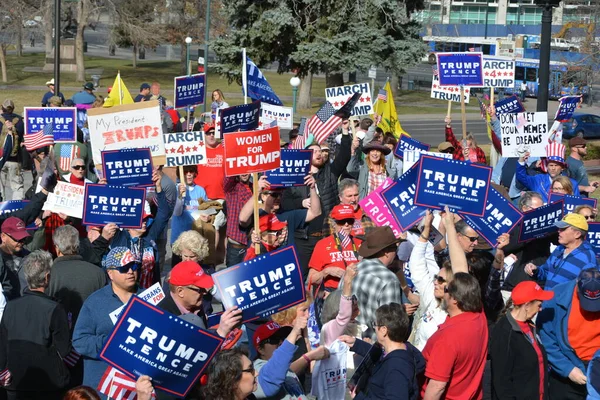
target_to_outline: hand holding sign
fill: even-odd
[[[137,396],[137,400],[151,400],[154,389],[152,385],[151,379],[148,375],[143,375],[138,378],[135,384]]]
[[[233,307],[227,310],[221,315],[219,327],[216,332],[222,337],[225,337],[237,326],[241,323],[242,317],[242,311],[237,306],[233,306]]]
[[[527,263],[524,269],[526,273],[530,276],[533,276],[538,268],[537,266],[532,263]]]
[[[502,250],[505,246],[509,244],[510,239],[510,235],[508,233],[504,233],[500,235],[497,240],[498,244],[496,248],[496,250]]]

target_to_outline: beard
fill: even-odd
[[[320,168],[324,166],[326,162],[322,157],[320,160],[313,160],[312,162],[312,166],[317,167],[315,168]]]

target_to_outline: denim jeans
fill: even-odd
[[[240,263],[243,261],[247,251],[246,247],[242,249],[233,247],[230,242],[228,244],[226,254],[226,266],[229,267]]]

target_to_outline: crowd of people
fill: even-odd
[[[7,184],[11,187],[13,200],[29,199],[22,209],[0,215],[0,313],[0,393],[8,399],[107,399],[99,387],[109,365],[98,357],[116,322],[111,315],[141,291],[159,282],[167,295],[157,307],[228,340],[186,399],[346,399],[574,399],[599,398],[600,386],[600,277],[595,250],[587,239],[589,224],[596,219],[597,209],[583,204],[557,222],[555,234],[519,243],[518,227],[498,237],[493,248],[470,225],[448,209],[426,211],[420,223],[398,236],[388,226],[376,226],[358,202],[378,189],[387,178],[396,179],[402,174],[402,161],[392,153],[399,139],[377,127],[378,119],[347,120],[323,143],[308,143],[313,158],[303,186],[287,188],[273,187],[265,176],[260,177],[254,194],[251,175],[225,177],[223,144],[215,136],[214,123],[184,121],[160,91],[160,85],[143,83],[136,101],[159,100],[166,132],[194,129],[204,133],[208,163],[176,170],[154,168],[140,229],[120,228],[112,223],[99,227],[84,226],[78,219],[44,210],[45,201],[59,180],[82,186],[90,182],[104,183],[93,165],[84,110],[105,105],[89,82],[70,101],[55,92],[52,80],[42,106],[74,105],[82,114],[78,119],[78,139],[65,167],[61,150],[46,148],[23,152],[23,121],[11,99],[2,102],[2,197],[7,200]],[[222,301],[211,274],[285,246],[295,245],[307,295],[306,301],[270,316],[242,324],[242,311],[236,307],[228,308],[216,320],[209,318]],[[493,186],[524,213],[545,205],[552,193],[586,196],[595,191],[599,182],[590,182],[581,160],[586,151],[586,140],[577,137],[569,140],[570,157],[562,144],[549,145],[547,157],[500,158],[493,171]],[[488,159],[471,134],[461,141],[455,137],[450,118],[445,118],[445,140],[436,148],[457,160],[486,165]],[[134,383],[138,400],[176,398],[153,387],[152,378],[143,375]],[[228,107],[221,90],[212,93],[212,112]],[[491,107],[491,124],[497,143],[502,143],[500,125]],[[35,179],[33,187],[25,191],[23,173],[30,169]],[[287,149],[299,136],[295,128],[280,146]],[[444,238],[433,246],[429,235],[436,229]],[[258,222],[254,220],[254,196],[259,200]]]

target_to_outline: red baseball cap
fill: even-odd
[[[182,261],[173,267],[169,281],[169,283],[175,286],[181,286],[194,285],[200,288],[209,289],[214,286],[214,282],[211,276],[205,273],[201,266],[195,262],[191,261]]]
[[[546,291],[541,288],[536,282],[532,281],[523,281],[516,285],[513,290],[511,294],[512,300],[515,305],[521,305],[535,300],[544,301],[551,300],[554,296],[554,292],[550,291]]]
[[[271,321],[258,327],[254,334],[252,343],[256,349],[261,345],[259,344],[275,335],[277,335],[283,340],[288,336],[292,329],[291,327],[282,327],[275,322]]]
[[[283,222],[279,220],[275,214],[270,214],[264,215],[259,219],[260,232],[271,231],[278,231],[283,229],[287,226],[287,222]]]
[[[206,133],[210,131],[211,130],[215,131],[215,126],[212,124],[205,123],[203,127],[203,131]]]
[[[22,220],[16,217],[8,217],[2,224],[0,228],[2,232],[8,235],[15,240],[19,241],[30,236],[26,229],[25,224]]]
[[[354,219],[355,217],[354,213],[354,209],[351,205],[343,204],[339,204],[334,207],[331,212],[331,217],[335,220]]]

